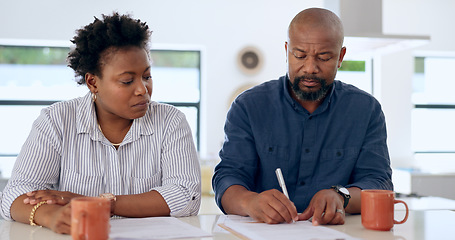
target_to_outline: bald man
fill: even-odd
[[[288,38],[285,44],[287,60],[287,74],[276,80],[266,82],[240,94],[233,103],[228,113],[225,125],[225,141],[220,152],[221,162],[216,166],[214,176],[212,181],[217,204],[224,213],[250,216],[259,221],[269,223],[278,223],[312,219],[314,225],[325,224],[344,224],[345,213],[360,213],[360,189],[393,189],[389,156],[386,141],[386,131],[385,118],[380,105],[374,97],[367,93],[335,79],[337,70],[341,65],[347,49],[343,45],[344,34],[341,20],[333,13],[328,10],[317,8],[311,8],[298,13],[288,27]],[[282,170],[289,195],[283,194],[275,173],[277,167]]]

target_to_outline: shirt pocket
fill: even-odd
[[[103,180],[103,176],[98,176],[86,175],[75,172],[69,169],[65,169],[67,170],[63,170],[59,187],[59,191],[68,191],[79,194],[87,196],[96,196],[104,191]]]
[[[271,166],[274,169],[279,168],[277,167],[283,168],[287,168],[288,166],[289,152],[289,148],[284,146],[270,144],[266,144],[261,148],[259,150],[259,155],[261,163],[261,164],[265,169],[269,169]]]
[[[156,187],[162,186],[162,176],[161,172],[159,172],[150,177],[131,177],[130,179],[129,194],[138,194],[142,193],[147,192]]]
[[[279,185],[276,179],[276,175],[275,170],[280,167],[285,177],[288,174],[290,166],[289,158],[290,154],[289,151],[289,147],[273,144],[265,144],[259,151],[260,162],[259,165],[260,171],[258,171],[260,182],[262,182],[262,188],[256,190],[258,191],[269,190],[267,189],[275,188],[279,189]]]
[[[353,172],[355,164],[357,160],[359,150],[355,148],[347,148],[343,149],[328,149],[322,150],[320,159],[319,174],[320,178],[323,179],[331,178],[339,182],[336,184],[340,184],[347,183],[352,172]]]

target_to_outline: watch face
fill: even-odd
[[[114,195],[111,193],[104,193],[100,195],[100,197],[105,198],[109,200],[114,200],[116,198],[115,195]]]
[[[339,191],[346,195],[349,195],[349,192],[346,188],[342,187],[338,189],[340,190]]]

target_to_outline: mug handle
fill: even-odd
[[[86,239],[87,230],[86,223],[86,212],[83,211],[82,210],[78,216],[78,220],[79,224],[78,225],[78,229],[77,233],[78,239]]]
[[[408,216],[409,212],[408,206],[407,205],[404,201],[400,200],[394,200],[394,204],[400,203],[404,204],[404,205],[406,209],[406,214],[403,220],[399,221],[396,221],[394,218],[394,224],[401,224],[407,221]]]

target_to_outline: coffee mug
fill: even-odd
[[[407,204],[403,201],[395,199],[395,193],[390,190],[361,190],[361,218],[362,224],[365,228],[375,230],[388,231],[392,228],[394,224],[401,224],[407,221],[409,212]],[[394,218],[394,204],[398,203],[403,203],[406,209],[406,214],[403,220],[397,222]]]
[[[111,203],[108,199],[97,197],[78,197],[71,200],[71,233],[73,240],[104,240],[109,238],[110,222],[109,224],[110,217]]]

